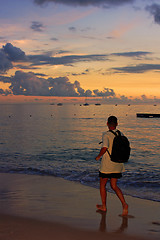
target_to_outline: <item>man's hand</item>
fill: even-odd
[[[97,162],[100,158],[100,157],[99,154],[95,159]]]
[[[100,151],[100,152],[95,159],[98,161],[104,154],[107,150],[107,148],[106,147],[102,147]]]

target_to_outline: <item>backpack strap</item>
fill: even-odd
[[[112,130],[108,130],[111,132],[116,136],[120,135],[118,136],[121,136],[121,132],[118,130],[115,131],[115,132]],[[118,134],[118,135],[117,135],[117,134]]]
[[[111,132],[116,136],[121,136],[121,132],[118,130],[117,130],[114,132],[113,130],[109,130],[109,132]],[[110,155],[108,148],[107,150],[108,155],[109,153],[110,159],[111,157],[111,153]]]

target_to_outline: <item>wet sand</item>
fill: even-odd
[[[107,213],[96,212],[96,204],[100,202],[99,190],[75,182],[71,182],[63,179],[49,176],[42,176],[18,174],[6,174],[0,173],[0,240],[11,240],[44,239],[48,240],[53,239],[89,239],[99,239],[103,240],[106,236],[110,240],[119,238],[120,239],[160,239],[160,222],[159,215],[160,203],[157,202],[139,199],[133,197],[125,196],[129,205],[129,217],[121,217],[122,208],[120,203],[115,194],[108,193],[107,197],[108,201],[107,208],[108,208]]]

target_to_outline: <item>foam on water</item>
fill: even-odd
[[[151,200],[160,201],[160,178],[159,174],[160,164],[160,146],[159,142],[160,132],[160,119],[140,119],[136,118],[136,112],[147,112],[151,111],[151,106],[117,106],[103,105],[99,106],[91,105],[86,108],[78,105],[64,105],[60,108],[55,105],[30,105],[25,104],[21,105],[0,105],[1,116],[0,121],[0,129],[1,133],[0,146],[0,172],[24,173],[26,174],[47,175],[61,177],[73,181],[77,181],[89,186],[99,188],[99,182],[98,174],[99,162],[95,162],[95,157],[98,153],[100,148],[99,142],[101,141],[102,132],[106,131],[106,118],[110,115],[116,115],[119,120],[119,129],[126,134],[130,141],[132,150],[130,161],[126,165],[126,170],[119,182],[124,193],[129,195]],[[160,112],[160,108],[156,107],[153,112]],[[108,190],[111,191],[108,183]]]

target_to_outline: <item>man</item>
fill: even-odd
[[[124,165],[125,164],[121,163],[112,162],[109,155],[107,151],[111,152],[109,153],[111,154],[113,142],[115,136],[112,132],[108,131],[104,133],[103,133],[102,137],[103,145],[100,151],[100,152],[96,158],[96,160],[98,160],[102,157],[101,163],[99,171],[100,183],[100,193],[101,197],[102,205],[96,205],[97,209],[102,211],[106,211],[107,210],[106,203],[106,195],[107,197],[106,189],[106,185],[109,178],[110,180],[110,184],[112,189],[113,189],[120,200],[122,204],[123,212],[122,211],[122,216],[124,216],[128,215],[128,205],[125,200],[125,199],[121,190],[117,185],[117,180],[122,177],[122,172],[124,172]],[[113,131],[116,132],[116,128],[118,124],[117,119],[115,116],[110,116],[108,119],[107,123],[108,129]]]

